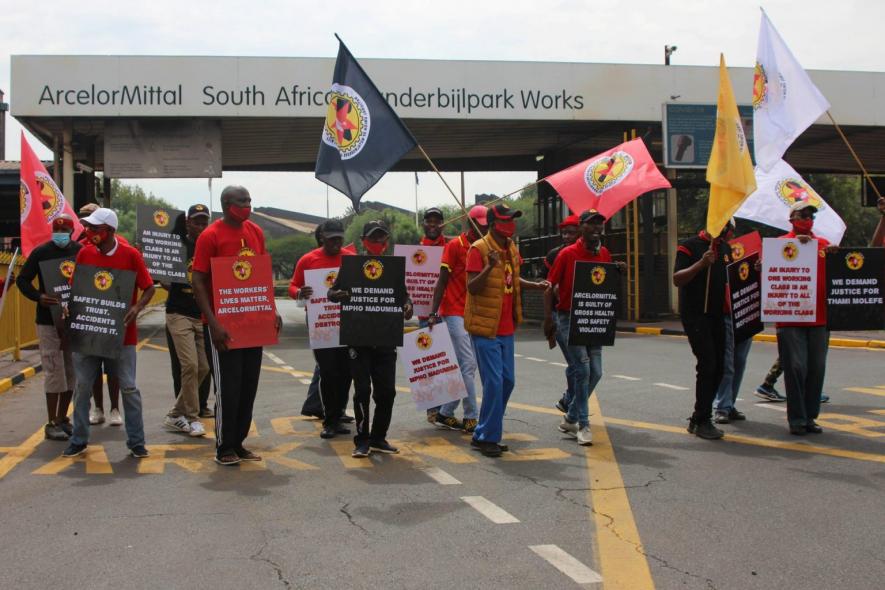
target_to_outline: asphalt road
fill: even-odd
[[[0,588],[45,588],[59,584],[83,588],[528,588],[820,588],[863,589],[880,587],[885,575],[885,388],[884,351],[831,348],[825,389],[833,398],[821,419],[825,434],[798,438],[787,434],[783,404],[761,404],[751,393],[777,354],[774,344],[754,343],[739,405],[749,421],[728,427],[723,441],[703,441],[683,430],[692,405],[693,360],[684,337],[620,335],[615,347],[604,350],[604,374],[593,410],[594,447],[582,448],[556,430],[559,417],[552,405],[565,384],[559,350],[549,350],[535,328],[522,329],[517,340],[517,385],[504,425],[512,452],[491,460],[469,450],[467,436],[434,428],[415,409],[402,381],[389,438],[405,452],[353,461],[349,436],[325,442],[318,437],[318,423],[298,416],[313,366],[300,310],[283,301],[286,325],[280,345],[267,350],[249,446],[266,457],[264,462],[223,469],[211,462],[213,442],[165,431],[160,424],[172,401],[168,354],[161,328],[162,312],[150,312],[141,322],[138,380],[145,400],[145,426],[152,458],[139,462],[126,456],[123,432],[110,426],[94,426],[89,456],[75,461],[58,459],[65,443],[42,441],[42,378],[38,375],[0,397]]]

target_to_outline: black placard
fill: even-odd
[[[337,281],[338,287],[351,293],[350,301],[341,303],[340,344],[352,346],[402,346],[404,319],[402,311],[407,295],[405,284],[405,258],[393,256],[343,256]]]
[[[80,264],[75,269],[69,304],[68,332],[72,350],[80,354],[110,358],[118,358],[122,348],[125,331],[123,320],[130,306],[135,286],[135,275],[133,271],[108,268]]]
[[[827,255],[827,312],[828,326],[830,330],[885,330],[885,306],[883,302],[885,276],[885,248],[842,248],[838,252]]]
[[[159,281],[188,284],[186,247],[179,235],[171,232],[179,215],[183,215],[182,211],[147,205],[137,205],[137,239],[142,251],[144,261],[152,278]]]
[[[732,319],[735,342],[741,342],[763,331],[764,327],[761,317],[761,286],[760,273],[754,268],[759,258],[759,253],[757,252],[727,266],[727,274],[731,301]]]
[[[45,260],[39,263],[39,270],[46,293],[57,297],[62,301],[61,305],[53,305],[49,307],[53,322],[57,326],[61,325],[62,308],[68,304],[71,292],[70,281],[75,266],[73,257],[62,257],[57,259]]]
[[[575,263],[569,335],[568,342],[569,346],[610,346],[614,344],[616,329],[616,314],[619,294],[620,274],[616,264],[579,261]]]

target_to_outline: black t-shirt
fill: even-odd
[[[170,313],[179,314],[194,318],[200,318],[201,314],[193,293],[193,289],[191,284],[177,283],[172,283],[170,287],[166,305],[166,313]],[[191,281],[193,260],[195,249],[195,243],[185,236],[182,240],[186,247],[187,265],[187,276],[189,281]]]
[[[715,263],[709,267],[710,275],[707,315],[722,316],[726,308],[726,282],[727,278],[726,265],[732,262],[731,246],[725,241],[719,243],[719,255]],[[707,270],[702,270],[688,283],[680,288],[679,303],[679,311],[682,316],[695,316],[704,314],[705,303],[704,298],[707,288]],[[674,273],[689,267],[702,258],[704,254],[710,247],[710,240],[699,235],[682,241],[678,246],[674,268]]]
[[[58,246],[51,240],[37,246],[32,250],[16,279],[16,285],[22,293],[29,299],[37,302],[35,318],[36,323],[42,325],[54,325],[50,309],[39,304],[40,294],[45,293],[45,288],[39,265],[43,261],[66,258],[75,259],[78,251],[83,247],[79,242],[72,241],[64,248]],[[39,288],[35,289],[32,284],[34,277],[38,277]]]
[[[548,274],[552,267],[559,253],[565,246],[564,244],[552,249],[546,254],[543,267],[540,272],[541,278],[546,279]]]

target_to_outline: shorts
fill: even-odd
[[[42,371],[44,375],[44,389],[46,393],[59,393],[67,391],[72,391],[75,387],[75,376],[71,351],[62,349],[61,342],[55,327],[51,325],[44,325],[36,324],[42,367]]]

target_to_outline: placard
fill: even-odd
[[[445,325],[441,325],[436,330],[420,329],[405,335],[403,339],[403,345],[397,352],[411,391],[417,410],[425,410],[467,397],[467,392],[450,337]]]
[[[830,330],[885,330],[885,305],[883,305],[883,280],[885,280],[885,248],[844,248],[837,252],[827,255],[827,310],[828,326]]]
[[[68,308],[69,313],[67,329],[71,350],[80,354],[108,358],[118,358],[122,348],[126,329],[123,320],[131,305],[135,284],[135,273],[131,271],[80,264],[75,267]]]
[[[211,267],[213,294],[213,307],[216,318],[231,337],[227,344],[230,349],[249,348],[275,344],[279,341],[276,329],[276,314],[270,255],[246,256],[216,257],[211,259]]]
[[[338,287],[350,292],[350,300],[341,304],[340,341],[342,345],[355,346],[381,346],[402,347],[404,319],[402,309],[407,297],[405,286],[405,259],[397,256],[370,256],[356,255],[343,257],[338,279]]]
[[[310,269],[304,272],[305,286],[311,287],[313,292],[307,303],[306,310],[308,328],[309,344],[310,349],[322,349],[339,347],[340,317],[340,304],[329,301],[327,297],[327,292],[334,282],[338,275],[339,268]]]
[[[75,256],[41,261],[39,265],[39,270],[45,291],[49,295],[58,297],[61,301],[61,305],[51,305],[49,309],[55,326],[61,325],[62,315],[62,310],[68,306],[71,292],[70,280],[74,273],[75,265]]]
[[[812,323],[816,321],[816,302],[818,259],[818,242],[812,239],[805,244],[794,238],[764,238],[763,243],[762,272],[762,322],[793,322]]]
[[[172,232],[178,215],[183,215],[183,211],[148,205],[137,205],[137,240],[140,245],[145,264],[153,279],[161,281],[188,284],[187,269],[187,249],[180,236]]]
[[[764,327],[761,318],[761,292],[760,275],[755,266],[760,254],[756,252],[728,265],[727,272],[735,342],[741,342],[763,331]]]
[[[568,346],[610,346],[614,344],[616,329],[616,318],[620,277],[616,264],[584,261],[577,261],[575,264]]]
[[[428,317],[432,309],[433,294],[440,272],[440,267],[444,246],[404,245],[396,244],[394,248],[394,255],[404,257],[406,261],[406,288],[414,308],[414,314],[418,317]]]

